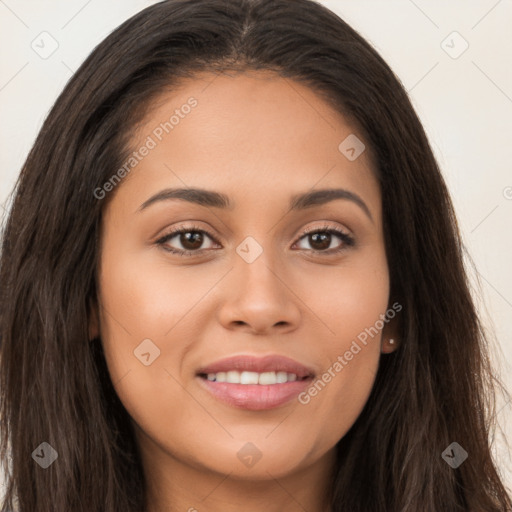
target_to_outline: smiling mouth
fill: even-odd
[[[195,376],[202,388],[219,401],[227,405],[241,410],[256,411],[270,410],[290,403],[309,386],[314,377],[310,375],[300,378],[296,374],[284,372],[266,372],[228,371],[210,374],[200,373]]]
[[[268,410],[287,405],[291,405],[294,399],[310,385],[314,378],[315,372],[313,368],[282,354],[255,355],[245,354],[238,354],[211,363],[196,370],[195,378],[201,389],[220,402],[234,408],[252,411],[259,411]]]
[[[297,374],[283,371],[260,372],[242,371],[231,370],[231,371],[212,373],[198,373],[199,377],[212,382],[216,382],[232,384],[251,385],[271,385],[284,384],[288,382],[302,381],[312,378],[309,376],[299,377]]]

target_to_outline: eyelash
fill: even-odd
[[[306,229],[299,237],[299,242],[303,238],[311,234],[324,233],[332,234],[338,236],[343,242],[340,248],[322,251],[313,249],[309,251],[311,252],[324,255],[334,255],[346,250],[350,247],[354,246],[355,242],[354,238],[341,230],[333,228],[328,225],[324,225],[323,227],[319,228]],[[167,242],[176,236],[184,233],[197,232],[206,235],[218,244],[217,240],[207,231],[197,226],[190,226],[190,227],[175,229],[155,242],[166,251],[183,257],[196,255],[208,249],[196,250],[179,250],[165,246]]]

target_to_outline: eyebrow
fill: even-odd
[[[171,189],[164,189],[151,197],[141,205],[138,211],[142,211],[146,209],[150,206],[158,202],[172,200],[182,200],[202,206],[224,209],[232,209],[234,206],[227,195],[218,192],[197,188],[175,188]],[[319,206],[338,199],[348,200],[360,207],[373,223],[374,220],[368,207],[364,201],[356,194],[347,189],[337,189],[322,189],[292,196],[290,200],[289,209],[293,211],[300,211],[315,206]]]

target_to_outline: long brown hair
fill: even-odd
[[[200,71],[266,69],[308,85],[359,128],[373,154],[382,196],[385,242],[391,282],[391,297],[402,305],[399,350],[382,357],[374,387],[362,414],[336,447],[338,464],[330,482],[332,511],[368,512],[511,511],[512,504],[492,459],[489,442],[496,424],[495,403],[496,389],[506,392],[490,365],[487,339],[472,298],[463,261],[465,256],[449,194],[421,124],[399,80],[369,43],[335,14],[311,0],[169,0],[150,6],[115,29],[90,55],[64,89],[47,118],[19,176],[3,234],[0,272],[1,398],[1,456],[7,476],[3,512],[13,509],[17,499],[19,512],[141,512],[145,506],[146,491],[140,459],[128,415],[113,389],[99,340],[89,341],[87,324],[97,302],[97,271],[102,210],[111,196],[99,201],[93,192],[107,182],[126,159],[131,134],[157,94]],[[59,454],[57,462],[43,470],[30,455],[45,441]],[[468,459],[454,469],[440,455],[454,441],[468,453]]]

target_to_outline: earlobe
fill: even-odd
[[[399,346],[399,344],[397,338],[387,338],[389,339],[384,339],[382,343],[381,350],[382,353],[391,353],[395,351]]]
[[[382,333],[381,344],[381,353],[391,353],[397,350],[401,346],[400,338],[398,334],[400,331],[400,318],[395,314],[389,318],[386,324],[383,329]]]

